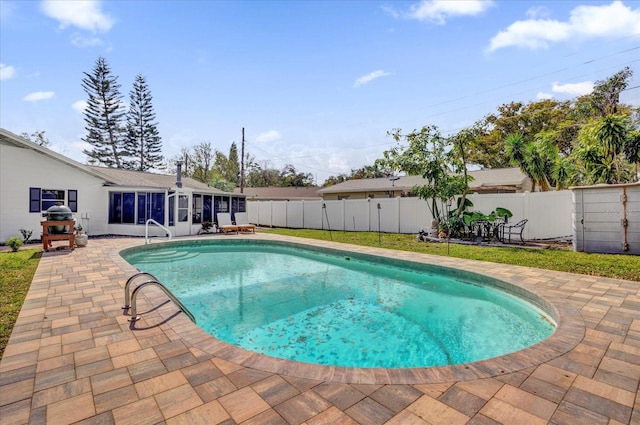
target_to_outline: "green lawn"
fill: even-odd
[[[17,252],[5,251],[0,252],[0,359],[3,354],[15,322],[22,306],[25,298],[42,255],[42,250],[34,249],[22,249]]]
[[[570,249],[544,249],[504,247],[493,247],[450,243],[436,242],[418,242],[414,234],[381,234],[380,239],[377,232],[349,232],[318,230],[278,229],[260,230],[267,233],[274,233],[284,235],[323,240],[330,240],[358,245],[369,246],[470,259],[517,265],[589,275],[640,281],[640,256],[626,255],[592,254],[574,251]]]

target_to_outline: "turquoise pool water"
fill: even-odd
[[[533,304],[500,289],[494,280],[467,272],[358,254],[315,249],[309,250],[299,245],[240,241],[199,241],[188,245],[177,243],[168,247],[135,249],[123,254],[125,259],[140,270],[152,273],[196,316],[198,326],[218,339],[243,348],[275,357],[310,363],[351,367],[371,367],[400,368],[438,366],[476,361],[511,353],[546,339],[555,331],[555,322],[547,313]]]

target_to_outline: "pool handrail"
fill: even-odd
[[[136,301],[138,292],[142,290],[145,286],[152,285],[156,286],[161,289],[178,308],[194,323],[196,323],[195,317],[182,302],[175,297],[168,288],[167,288],[149,273],[143,272],[142,273],[138,273],[129,278],[125,286],[125,305],[123,309],[131,309],[131,317],[128,321],[135,322],[141,318],[137,313],[137,306]],[[131,282],[137,277],[143,276],[143,274],[154,278],[146,281],[136,287],[132,292],[130,298],[130,306],[129,303],[128,289]]]
[[[166,238],[167,236],[167,240],[171,240],[173,236],[173,235],[170,229],[161,224],[157,221],[153,219],[148,219],[145,224],[145,244],[149,244],[150,243],[149,236],[149,224],[151,223],[156,225],[161,228],[167,233]]]
[[[153,274],[146,272],[140,272],[133,275],[129,278],[125,284],[124,292],[124,297],[125,301],[122,309],[127,310],[131,307],[131,301],[130,303],[131,295],[129,289],[133,281],[139,277],[146,276],[152,280],[159,281]]]

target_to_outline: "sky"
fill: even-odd
[[[151,93],[165,158],[175,158],[184,149],[204,142],[227,155],[232,141],[240,147],[245,129],[245,151],[261,165],[280,169],[291,163],[298,172],[310,173],[319,185],[328,177],[370,165],[395,143],[387,133],[400,128],[404,134],[427,125],[435,125],[445,135],[458,133],[512,100],[526,103],[548,98],[566,100],[590,93],[594,84],[629,66],[635,74],[620,101],[640,107],[640,1],[484,1],[480,0],[416,1],[257,1],[163,1],[0,0],[0,127],[17,134],[44,131],[52,150],[86,164],[82,139],[86,134],[83,112],[87,97],[80,84],[85,73],[91,73],[98,57],[104,57],[121,85],[120,92],[126,104],[136,75],[144,76]]]

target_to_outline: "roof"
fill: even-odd
[[[32,150],[102,180],[108,185],[135,187],[158,188],[171,188],[176,186],[176,175],[167,175],[121,169],[86,165],[32,142],[4,129],[0,128],[0,143],[26,149]],[[183,187],[198,190],[205,191],[209,193],[229,195],[231,193],[222,191],[190,178],[182,178]]]
[[[97,166],[85,166],[99,174],[103,175],[109,184],[119,186],[141,187],[160,188],[172,188],[176,186],[176,175],[157,174],[153,173]],[[229,192],[225,192],[216,188],[210,187],[206,184],[184,176],[181,180],[184,187],[196,190],[202,190],[212,193],[229,195]]]
[[[331,186],[318,190],[318,194],[360,192],[387,191],[398,190],[409,191],[417,185],[425,185],[429,182],[421,176],[400,176],[393,179],[389,178],[359,179],[350,180]],[[470,183],[471,190],[484,188],[485,189],[500,186],[520,186],[526,182],[528,178],[517,166],[512,168],[486,169],[470,171],[467,173],[474,178]]]
[[[243,187],[243,193],[248,199],[261,200],[284,200],[317,199],[321,198],[318,192],[319,187]],[[240,189],[236,188],[234,191],[235,194],[240,194]]]

